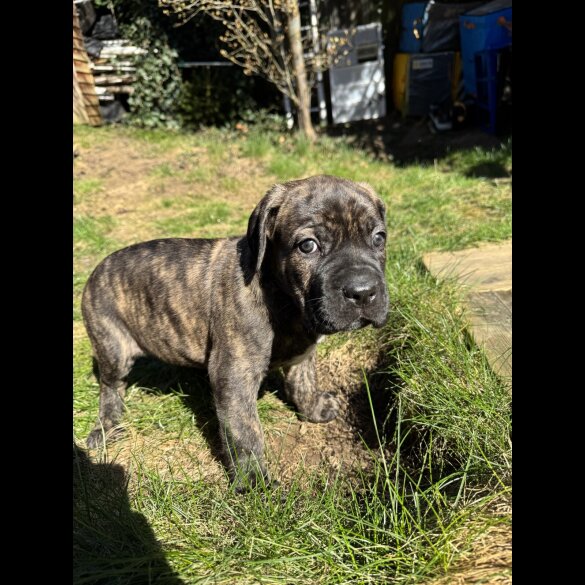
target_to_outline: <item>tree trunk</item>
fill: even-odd
[[[315,142],[317,137],[312,124],[310,109],[310,91],[308,86],[301,38],[300,19],[298,0],[288,0],[287,4],[288,24],[287,30],[291,49],[293,65],[293,70],[295,78],[298,101],[297,105],[299,126],[301,130],[311,142]]]

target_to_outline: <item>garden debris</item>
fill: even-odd
[[[93,28],[92,33],[92,37],[101,40],[116,39],[119,35],[117,24],[113,15],[104,15],[98,19]]]
[[[96,14],[95,9],[91,0],[75,0],[75,3],[78,13],[81,31],[82,31],[83,35],[87,35],[96,21]]]

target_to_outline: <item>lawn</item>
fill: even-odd
[[[494,151],[475,150],[455,153],[430,165],[394,166],[351,148],[340,139],[323,138],[317,146],[273,129],[251,127],[245,131],[209,129],[192,134],[118,127],[75,127],[73,328],[74,338],[74,583],[284,583],[510,583],[511,471],[511,395],[490,369],[484,354],[469,342],[460,303],[463,291],[452,282],[436,282],[420,265],[424,251],[453,250],[511,237],[511,180],[483,177],[476,170],[494,163],[511,172],[511,142]],[[110,252],[131,243],[161,237],[220,237],[245,233],[248,216],[267,189],[276,182],[325,173],[369,182],[388,204],[388,278],[392,313],[386,328],[333,335],[319,346],[319,378],[322,388],[336,392],[344,405],[339,419],[327,425],[303,424],[280,398],[278,372],[265,381],[258,404],[266,438],[268,466],[283,486],[272,492],[261,489],[243,496],[232,493],[219,460],[214,417],[206,374],[150,362],[138,364],[126,396],[125,437],[101,453],[85,451],[85,439],[98,413],[98,385],[92,372],[91,351],[80,315],[80,297],[86,280],[97,263]]]

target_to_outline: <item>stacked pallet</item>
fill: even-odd
[[[125,39],[102,40],[103,45],[98,57],[92,57],[91,68],[95,79],[96,89],[100,102],[113,102],[117,94],[123,94],[130,95],[133,91],[133,84],[136,80],[135,74],[136,70],[134,58],[147,52],[143,49],[132,45]]]

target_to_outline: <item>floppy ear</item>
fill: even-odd
[[[247,239],[249,247],[252,253],[252,265],[255,266],[255,271],[259,272],[265,254],[267,237],[271,236],[274,228],[275,218],[283,199],[286,188],[284,185],[276,184],[267,192],[254,210],[248,222]]]
[[[372,200],[375,204],[384,222],[386,221],[386,204],[382,200],[377,194],[371,185],[365,182],[358,182],[357,184],[365,190],[370,196]]]

